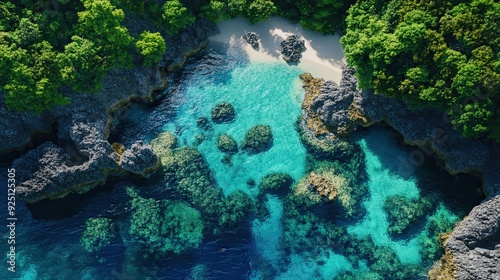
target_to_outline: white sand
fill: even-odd
[[[306,72],[310,73],[315,77],[319,77],[339,83],[341,78],[341,67],[345,60],[344,53],[339,41],[340,37],[337,35],[330,35],[326,36],[319,33],[308,30],[304,30],[299,24],[292,24],[282,18],[275,17],[257,24],[251,25],[246,19],[238,18],[221,22],[218,25],[221,34],[209,38],[213,44],[220,43],[229,44],[230,48],[236,51],[244,50],[251,61],[260,62],[273,62],[286,63],[281,57],[280,51],[281,47],[280,44],[288,35],[297,34],[305,40],[306,51],[302,53],[302,58],[297,66],[293,65],[289,67],[297,67]],[[242,37],[247,32],[254,32],[258,33],[260,48],[255,51]]]

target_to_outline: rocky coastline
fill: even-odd
[[[57,142],[48,141],[30,150],[14,161],[12,167],[16,169],[18,184],[16,190],[18,197],[31,204],[46,199],[58,199],[70,193],[84,193],[94,187],[105,183],[108,175],[132,173],[146,176],[161,166],[151,146],[138,141],[127,148],[107,141],[114,114],[134,100],[152,101],[155,93],[166,87],[166,73],[182,66],[187,56],[193,55],[207,45],[208,39],[217,29],[213,23],[200,20],[175,37],[164,36],[169,49],[159,64],[153,67],[140,67],[113,70],[104,80],[102,91],[98,94],[89,95],[73,92],[68,88],[61,89],[72,101],[71,105],[57,107],[39,116],[7,111],[0,97],[0,114],[6,117],[0,120],[0,155],[16,150],[24,150],[37,132],[51,132],[57,134]],[[456,278],[461,279],[495,279],[500,277],[500,188],[500,151],[496,145],[487,141],[464,139],[453,129],[448,119],[442,112],[432,109],[411,111],[405,103],[383,97],[372,92],[358,89],[354,69],[345,67],[340,85],[307,75],[302,75],[306,91],[302,118],[297,124],[306,134],[311,145],[334,151],[340,145],[348,145],[339,139],[348,136],[353,130],[384,122],[401,134],[406,143],[420,148],[405,163],[411,168],[429,156],[437,159],[450,174],[465,173],[474,173],[482,178],[487,198],[479,205],[453,230],[444,243],[445,255],[434,267],[430,274],[431,278],[438,279]],[[130,25],[131,33],[141,25],[135,21]],[[56,130],[50,131],[55,124]]]
[[[199,20],[176,36],[172,37],[162,32],[169,49],[164,55],[162,61],[153,67],[140,67],[140,60],[133,69],[114,69],[104,78],[101,92],[94,94],[77,93],[68,88],[59,89],[72,100],[69,106],[58,106],[38,116],[30,114],[7,111],[2,97],[0,100],[0,114],[7,117],[0,119],[0,129],[5,132],[0,135],[0,155],[15,151],[23,151],[33,141],[32,137],[38,132],[49,132],[57,135],[57,141],[48,141],[27,151],[13,162],[12,167],[16,169],[17,178],[16,195],[30,204],[46,199],[58,199],[70,193],[83,193],[96,186],[104,184],[109,174],[139,174],[145,176],[159,168],[160,164],[151,147],[138,140],[128,148],[116,143],[109,143],[107,139],[115,116],[132,101],[152,101],[167,85],[167,73],[182,66],[187,57],[197,53],[208,44],[208,37],[215,34],[217,28],[214,23],[204,20]],[[131,18],[125,23],[132,35],[151,28],[146,21],[139,18]],[[55,131],[50,131],[50,127],[56,127]]]
[[[358,90],[354,68],[344,67],[340,85],[321,79],[316,79],[308,74],[301,75],[306,93],[303,105],[303,114],[300,123],[302,129],[310,131],[318,143],[322,138],[341,139],[360,127],[366,127],[379,123],[386,123],[399,133],[407,144],[418,147],[403,164],[410,170],[415,166],[422,164],[426,157],[434,157],[450,174],[473,173],[482,178],[486,199],[472,210],[466,218],[452,231],[444,242],[445,255],[434,266],[429,275],[433,279],[498,279],[500,275],[500,211],[500,152],[497,145],[487,140],[464,139],[452,127],[448,118],[440,110],[428,109],[411,111],[406,103],[376,95],[372,91]]]

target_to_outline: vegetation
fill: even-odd
[[[277,173],[273,172],[265,175],[259,185],[259,190],[261,193],[268,192],[275,194],[286,194],[289,190],[294,181],[290,175],[286,173]]]
[[[341,42],[344,46],[347,62],[356,67],[360,88],[373,88],[376,92],[390,97],[408,101],[414,108],[427,107],[437,107],[447,113],[456,129],[467,137],[476,137],[487,136],[500,142],[500,26],[500,3],[492,0],[438,1],[395,0],[390,1],[367,0],[358,2],[350,8],[347,20],[347,31]]]
[[[140,35],[139,39],[136,43],[136,47],[138,51],[144,58],[143,64],[147,66],[151,66],[155,63],[158,63],[161,59],[166,50],[166,46],[165,42],[163,38],[159,32],[153,33],[145,31]]]
[[[235,140],[230,136],[226,134],[221,134],[223,135],[220,135],[217,141],[217,146],[220,151],[229,154],[233,154],[238,152],[238,146]]]

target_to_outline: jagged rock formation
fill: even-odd
[[[302,57],[302,52],[306,51],[305,44],[304,46],[305,41],[301,39],[296,35],[290,35],[292,36],[288,36],[285,40],[281,42],[281,48],[282,46],[281,52],[283,59],[288,62],[295,62],[293,63],[299,62]]]
[[[243,40],[244,38],[248,44],[252,45],[253,48],[256,49],[260,46],[259,45],[257,33],[253,32],[247,32],[246,34],[242,36]]]
[[[472,172],[482,177],[487,198],[470,213],[452,232],[444,244],[446,253],[430,274],[431,278],[440,279],[500,279],[500,152],[497,145],[487,140],[464,139],[453,128],[447,116],[438,110],[432,109],[410,110],[406,103],[377,95],[372,92],[357,89],[357,82],[354,68],[344,68],[340,85],[314,78],[309,75],[302,75],[306,92],[303,108],[303,117],[300,123],[301,129],[314,132],[309,134],[317,138],[321,137],[338,138],[346,135],[361,126],[368,126],[381,122],[388,124],[402,135],[406,143],[421,148],[405,163],[409,168],[421,164],[425,157],[432,156],[438,159],[451,174]]]
[[[67,106],[58,106],[40,116],[35,116],[30,114],[6,111],[2,96],[0,96],[0,114],[5,117],[0,118],[0,130],[6,131],[0,135],[0,154],[17,149],[21,149],[31,141],[31,137],[35,132],[47,130],[53,123],[57,123],[57,143],[47,142],[31,150],[14,161],[13,166],[19,172],[16,192],[18,197],[32,203],[48,198],[60,198],[71,192],[84,193],[89,189],[105,182],[109,174],[126,172],[139,173],[148,173],[155,169],[158,161],[146,145],[128,146],[121,157],[107,140],[115,112],[124,107],[132,100],[152,100],[155,91],[160,91],[166,87],[167,80],[165,73],[179,67],[183,64],[187,56],[194,54],[208,44],[208,36],[212,35],[216,29],[215,24],[201,19],[180,34],[173,37],[163,34],[169,49],[159,64],[153,67],[136,66],[132,69],[121,69],[113,70],[103,79],[103,88],[100,93],[90,95],[74,92],[68,88],[61,89],[73,102]],[[131,15],[127,20],[126,25],[132,35],[139,34],[141,30],[151,30],[145,21]]]

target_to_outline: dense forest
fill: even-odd
[[[161,31],[173,36],[200,17],[216,21],[242,16],[255,23],[276,15],[282,16],[307,28],[326,34],[337,32],[344,34],[342,41],[348,63],[356,67],[361,88],[372,89],[377,93],[407,101],[415,108],[436,107],[447,113],[457,130],[467,137],[488,137],[500,142],[500,4],[492,0],[446,0],[442,1],[394,0],[390,1],[374,0],[345,1],[335,0],[310,1],[306,0],[182,0],[21,0],[0,2],[0,91],[3,91],[5,104],[10,110],[27,111],[39,114],[54,106],[70,103],[58,89],[62,86],[69,86],[75,91],[90,94],[100,91],[102,79],[111,68],[132,67],[136,60],[147,66],[157,63],[168,48],[161,33],[146,29],[137,37],[132,37],[123,22],[128,15],[139,16]]]

